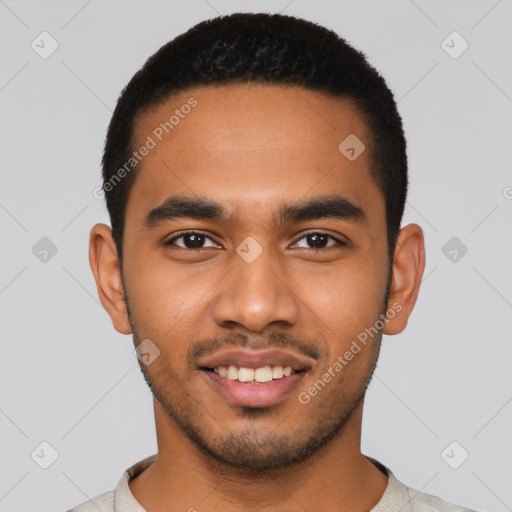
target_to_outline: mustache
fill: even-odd
[[[260,350],[276,348],[285,349],[290,349],[299,352],[316,360],[320,360],[321,352],[319,349],[320,343],[316,343],[308,340],[300,340],[286,333],[280,332],[272,332],[265,336],[255,336],[238,332],[234,332],[222,338],[207,338],[192,344],[188,347],[186,358],[189,365],[194,367],[198,358],[220,351],[227,348],[249,348],[255,350]]]

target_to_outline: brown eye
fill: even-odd
[[[331,235],[324,233],[314,232],[316,233],[310,233],[302,237],[299,241],[305,240],[309,247],[304,248],[317,249],[323,249],[334,246],[332,245],[344,246],[345,244]],[[332,240],[336,243],[329,245],[327,245],[330,238]]]
[[[193,250],[194,249],[202,249],[206,247],[216,246],[212,240],[204,234],[197,232],[186,232],[174,237],[168,241],[165,245],[176,245],[181,248]],[[211,242],[215,245],[206,246],[204,245],[207,240]],[[182,239],[182,244],[176,244],[175,241]]]

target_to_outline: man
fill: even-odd
[[[133,335],[141,369],[154,397],[158,453],[135,464],[124,473],[117,488],[75,508],[74,512],[98,511],[342,511],[468,511],[403,485],[384,464],[360,452],[363,400],[378,359],[382,335],[403,332],[416,301],[425,264],[423,231],[416,223],[400,227],[407,191],[406,142],[394,99],[383,78],[366,62],[366,58],[334,33],[312,23],[284,15],[236,14],[200,23],[161,48],[132,79],[120,97],[109,128],[103,161],[103,185],[112,226],[94,225],[90,239],[90,261],[102,303],[118,332]]]

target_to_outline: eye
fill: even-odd
[[[218,245],[211,239],[202,233],[193,231],[188,231],[174,237],[166,242],[165,243],[166,246],[170,246],[175,245],[184,249],[188,249],[192,250],[197,249],[202,249],[208,247],[203,244],[208,240],[214,244],[209,247],[217,247]],[[183,245],[174,243],[179,239],[183,239]]]
[[[196,231],[189,231],[176,236],[165,242],[166,247],[175,245],[187,250],[191,250],[204,249],[210,247],[220,247],[213,240],[204,234]],[[325,233],[317,232],[311,232],[299,239],[295,246],[302,241],[305,240],[310,246],[303,246],[301,248],[322,250],[334,246],[345,246],[346,244],[333,236]],[[329,240],[333,241],[334,243],[328,244]],[[204,245],[209,241],[211,245]],[[176,243],[179,239],[182,243]]]
[[[331,247],[334,245],[343,246],[347,245],[345,243],[332,236],[325,233],[316,232],[312,232],[302,237],[298,242],[306,239],[306,243],[310,244],[314,247],[306,247],[304,248],[317,249],[323,249]],[[326,245],[329,239],[333,240],[335,243],[330,245]]]

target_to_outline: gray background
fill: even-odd
[[[512,195],[511,150],[512,136],[511,1],[300,1],[248,2],[201,0],[175,2],[109,1],[72,1],[48,2],[0,0],[0,94],[2,153],[2,185],[0,189],[0,219],[2,227],[0,294],[2,341],[0,401],[0,511],[64,511],[104,491],[113,489],[125,468],[156,451],[152,401],[134,356],[131,336],[118,335],[99,302],[88,260],[88,234],[94,222],[109,222],[104,204],[92,195],[100,182],[100,160],[107,125],[121,88],[158,47],[203,19],[240,10],[282,12],[318,22],[336,31],[363,52],[385,77],[398,102],[408,140],[411,188],[403,225],[413,221],[424,227],[428,260],[417,305],[404,334],[384,338],[381,357],[366,399],[362,451],[388,465],[399,479],[413,487],[476,510],[497,512],[512,509],[511,431],[512,423],[512,274]],[[48,31],[60,46],[45,60],[30,47],[42,31]],[[457,59],[448,55],[441,43],[456,30],[470,45]],[[51,456],[43,441],[54,447],[59,457],[47,470],[38,466]],[[39,253],[46,236],[57,249],[56,255]],[[445,42],[457,53],[463,42],[452,37]],[[462,459],[463,449],[470,455],[457,469],[453,469]],[[453,236],[455,245],[442,249]],[[461,243],[469,250],[462,257]],[[458,445],[445,451],[454,440]]]

